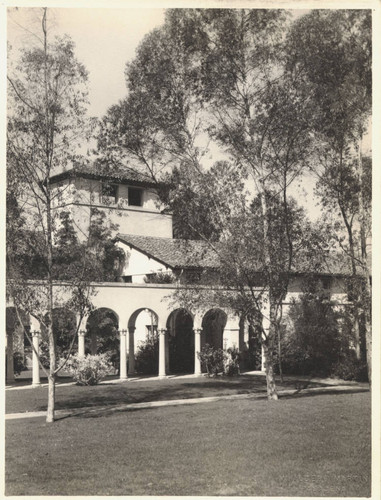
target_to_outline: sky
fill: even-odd
[[[91,9],[53,8],[48,10],[52,27],[52,35],[58,35],[69,34],[75,43],[76,47],[75,53],[79,61],[83,63],[89,72],[89,98],[90,102],[89,111],[90,116],[102,117],[110,106],[116,103],[126,95],[126,87],[124,73],[126,62],[134,59],[135,51],[145,34],[162,24],[164,20],[164,9],[127,9],[97,8]],[[27,27],[31,30],[38,28],[38,17],[40,9],[23,8],[17,11],[12,9],[8,11],[8,40],[12,47],[13,52],[17,53],[19,48],[26,43],[31,43],[33,37],[21,27]]]
[[[124,74],[126,63],[133,60],[137,48],[145,34],[164,23],[165,9],[148,8],[48,8],[48,25],[51,29],[50,36],[68,34],[76,44],[75,53],[79,61],[83,63],[89,72],[89,115],[100,118],[105,114],[109,107],[125,97],[127,92]],[[16,59],[20,47],[34,43],[35,39],[31,33],[38,33],[40,29],[41,8],[8,8],[7,25],[7,38],[12,48],[12,57]],[[302,182],[292,188],[291,192],[308,210],[313,219],[321,214],[313,195],[314,179],[310,177],[303,177]],[[307,13],[308,9],[292,10],[293,18]],[[364,141],[364,150],[370,151],[370,135]],[[216,159],[214,150],[209,155],[208,163],[213,163]],[[82,153],[96,145],[94,140],[90,145],[84,145]]]

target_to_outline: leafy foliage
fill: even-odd
[[[27,369],[24,363],[24,356],[19,352],[14,352],[13,357],[13,362],[14,372],[16,375],[20,375],[21,372]]]
[[[86,355],[85,357],[73,356],[69,358],[66,364],[66,368],[71,374],[78,385],[87,386],[92,385],[96,385],[113,369],[105,354],[102,355]]]
[[[115,369],[119,371],[120,359],[120,348],[118,326],[117,318],[111,310],[101,308],[93,311],[91,313],[87,323],[87,332],[86,339],[88,345],[91,340],[89,335],[94,335],[97,342],[97,354],[106,354],[109,360]],[[89,350],[89,346],[87,345],[87,350]]]
[[[138,373],[149,374],[157,374],[158,370],[159,358],[159,338],[158,333],[154,327],[154,331],[148,335],[146,341],[141,343],[138,348],[136,352],[135,363],[136,369]]]
[[[239,353],[237,349],[233,348],[226,349],[226,351],[220,348],[216,348],[207,344],[197,354],[197,355],[201,362],[202,367],[206,372],[208,377],[217,375],[221,373],[225,375],[232,376],[239,374]]]
[[[294,300],[288,312],[288,320],[283,334],[282,345],[282,365],[285,372],[297,374],[316,376],[337,376],[346,380],[357,379],[364,379],[364,363],[361,359],[357,359],[354,345],[356,341],[353,329],[353,323],[348,316],[349,311],[335,310],[335,305],[331,301],[329,296],[319,283],[308,281],[305,286],[305,291],[298,300]]]
[[[167,284],[173,283],[176,281],[176,277],[174,275],[167,272],[155,272],[157,273],[150,274],[144,277],[144,282],[146,283]]]

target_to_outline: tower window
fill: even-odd
[[[128,205],[131,206],[142,206],[142,189],[132,187],[128,187]]]

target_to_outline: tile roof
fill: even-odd
[[[176,239],[157,237],[140,236],[127,234],[118,234],[117,239],[125,243],[168,266],[172,268],[207,268],[211,269],[219,266],[219,260],[216,252],[206,243],[202,241]]]
[[[177,239],[143,236],[127,234],[118,234],[117,239],[125,243],[167,266],[174,269],[217,269],[220,265],[220,261],[217,253],[222,243],[213,243],[215,250],[207,243],[203,241]],[[331,253],[319,262],[312,263],[310,260],[308,267],[293,269],[292,273],[298,274],[339,275],[350,275],[351,271],[349,259],[343,257],[342,255]]]
[[[83,165],[63,171],[50,177],[50,182],[55,183],[65,179],[79,177],[90,178],[98,180],[105,180],[140,186],[154,186],[158,184],[152,180],[152,178],[127,166],[111,173],[104,165],[95,162],[90,165]]]

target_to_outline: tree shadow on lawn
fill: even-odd
[[[110,405],[109,407],[103,408],[85,409],[76,413],[69,414],[56,419],[60,420],[68,418],[82,418],[89,419],[108,417],[118,414],[159,409],[164,407],[158,406],[136,408],[120,407],[120,405]],[[352,388],[354,389],[330,390],[307,392],[298,392],[288,395],[280,395],[278,400],[295,400],[301,398],[309,398],[317,396],[331,396],[335,395],[338,396],[346,394],[356,394],[365,392],[369,392],[369,389],[363,388]],[[256,400],[258,401],[267,401],[267,397],[265,393],[259,395],[251,400],[254,404]],[[192,406],[203,403],[191,403],[186,406]],[[181,406],[183,405],[174,403],[172,406]],[[248,392],[248,400],[250,400],[250,395]],[[235,401],[227,399],[226,402]]]
[[[174,379],[168,379],[160,381],[125,383],[120,385],[110,384],[103,384],[98,386],[86,387],[72,386],[68,391],[76,390],[74,394],[57,393],[56,410],[96,407],[101,406],[113,407],[122,404],[131,404],[169,400],[211,397],[239,394],[266,394],[266,382],[263,376],[242,375],[234,378],[217,377],[211,378],[202,378],[189,381],[182,381]],[[283,383],[277,382],[278,390],[294,389],[298,391],[308,388],[325,387],[330,385],[322,383],[313,383],[308,380],[285,379]],[[37,408],[41,411],[46,410],[46,404]]]
[[[303,392],[298,390],[292,394],[280,395],[279,398],[283,400],[304,398],[308,397],[312,397],[326,395],[332,395],[355,394],[367,392],[370,392],[370,388],[360,387],[354,387],[350,389],[339,389],[341,388],[334,389],[334,388],[326,390],[310,392],[309,391]]]

